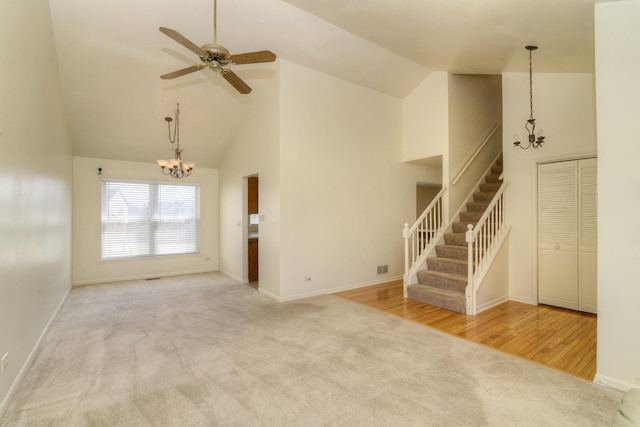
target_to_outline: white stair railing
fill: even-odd
[[[413,225],[410,228],[408,223],[404,223],[403,235],[405,242],[405,272],[403,280],[403,287],[404,297],[407,298],[407,288],[418,270],[444,233],[449,222],[445,219],[445,207],[443,201],[443,196],[446,191],[446,187],[443,187]]]
[[[466,241],[468,245],[468,281],[465,292],[466,298],[466,314],[474,315],[477,314],[477,293],[483,278],[496,255],[502,239],[506,233],[506,229],[504,221],[504,192],[507,185],[505,182],[499,189],[493,198],[484,214],[477,223],[475,227],[469,224],[466,234]]]

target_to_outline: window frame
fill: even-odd
[[[179,182],[148,180],[127,179],[103,177],[100,184],[100,231],[99,258],[101,262],[124,261],[171,257],[179,257],[201,255],[202,230],[201,217],[201,187],[199,183],[189,182]],[[109,255],[105,256],[105,224],[109,224],[109,221],[105,221],[105,190],[110,183],[136,184],[146,186],[149,198],[147,207],[150,211],[144,219],[147,225],[147,240],[143,243],[148,245],[146,253],[136,253]],[[185,220],[195,222],[192,226],[196,230],[192,234],[195,241],[191,241],[195,249],[178,252],[162,252],[158,250],[158,237],[157,230],[164,224],[168,224],[167,220],[163,221],[159,215],[161,203],[159,196],[161,186],[176,187],[189,187],[195,189],[195,211],[193,217]],[[112,221],[112,225],[118,221]]]

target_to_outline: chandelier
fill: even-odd
[[[180,149],[179,140],[179,118],[180,114],[179,107],[179,103],[177,103],[177,107],[175,113],[175,123],[173,133],[173,137],[171,131],[171,123],[174,119],[170,117],[165,117],[168,127],[168,133],[170,144],[176,144],[175,153],[175,158],[167,160],[157,160],[158,165],[160,166],[163,174],[165,175],[169,175],[174,178],[179,179],[190,175],[195,166],[195,162],[183,162],[181,156],[183,150]]]
[[[529,82],[530,92],[529,90],[530,98],[530,117],[525,124],[525,128],[528,133],[528,144],[525,146],[522,145],[521,141],[517,140],[517,136],[515,136],[516,142],[515,140],[514,145],[523,149],[527,149],[531,147],[535,149],[541,147],[545,139],[545,137],[541,129],[536,137],[535,131],[535,120],[533,117],[533,103],[532,80],[532,51],[538,49],[538,47],[529,45],[524,47],[529,51]]]

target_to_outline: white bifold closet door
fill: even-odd
[[[540,303],[593,313],[597,313],[597,227],[596,158],[540,164],[538,168],[538,287]]]

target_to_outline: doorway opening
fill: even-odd
[[[259,284],[259,179],[257,175],[247,177],[247,210],[246,214],[248,227],[247,228],[247,261],[246,259],[248,284],[258,290]]]

